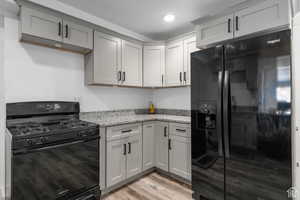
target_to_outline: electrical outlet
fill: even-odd
[[[79,102],[80,104],[81,100],[81,97],[77,96],[75,98],[74,96],[74,101],[77,102]]]

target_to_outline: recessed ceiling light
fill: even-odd
[[[174,21],[175,19],[175,15],[171,14],[166,14],[168,15],[165,15],[163,19],[164,19],[164,21],[169,23]]]

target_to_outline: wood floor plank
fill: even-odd
[[[184,184],[182,184],[173,180],[160,175],[156,173],[153,173],[149,175],[140,179],[135,182],[124,187],[114,192],[103,198],[103,200],[192,200],[192,192],[190,188]]]

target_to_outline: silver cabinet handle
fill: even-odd
[[[184,129],[176,129],[176,131],[181,132],[186,132],[186,130]]]
[[[239,31],[239,18],[240,17],[236,16],[236,31]]]
[[[182,81],[182,72],[180,72],[179,77],[181,83]]]
[[[228,33],[231,33],[231,19],[228,19]]]
[[[123,72],[123,82],[125,82],[126,78],[126,72]]]
[[[124,149],[123,154],[124,155],[128,154],[127,153],[127,149],[126,151],[127,148],[125,143],[123,146],[124,147],[123,151]]]
[[[164,137],[167,137],[167,127],[164,127]]]
[[[128,147],[128,154],[131,154],[131,143],[129,141],[128,145],[129,149]]]
[[[121,81],[122,79],[122,72],[120,71],[118,71],[118,81]]]
[[[67,23],[65,26],[66,31],[65,29],[66,32],[65,33],[65,38],[68,38],[69,36],[69,27]]]
[[[61,36],[62,28],[62,23],[60,21],[58,24],[58,36]]]
[[[130,130],[123,130],[122,133],[125,133],[132,132],[132,129],[128,129]]]

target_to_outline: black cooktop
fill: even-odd
[[[28,122],[20,122],[9,124],[8,123],[8,128],[10,132],[14,137],[19,136],[28,136],[28,137],[36,135],[40,135],[57,134],[62,133],[68,131],[77,130],[75,131],[82,130],[83,130],[87,128],[95,128],[98,126],[95,124],[91,123],[79,120],[80,119],[73,118],[75,119],[55,120],[49,120],[41,122],[30,121]]]
[[[12,136],[13,148],[18,149],[26,147],[32,147],[51,144],[71,140],[84,140],[93,137],[99,137],[99,125],[81,120],[79,118],[79,102],[62,102],[56,101],[54,102],[29,102],[11,103],[7,104],[7,127]]]

